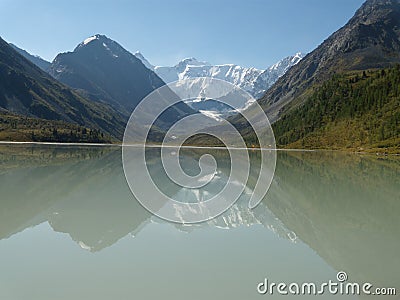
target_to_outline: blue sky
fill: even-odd
[[[182,58],[193,57],[216,64],[233,63],[250,67],[265,68],[280,59],[299,51],[310,52],[332,33],[344,25],[364,1],[360,0],[216,0],[116,0],[112,1],[42,0],[33,1],[11,0],[0,0],[0,37],[48,60],[52,60],[58,52],[72,51],[77,44],[89,36],[98,33],[102,33],[115,40],[131,52],[141,51],[150,62],[156,65],[173,65]]]

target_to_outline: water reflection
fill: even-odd
[[[55,231],[68,233],[82,248],[92,251],[98,251],[112,244],[129,233],[137,234],[146,222],[150,222],[150,217],[155,222],[163,222],[154,217],[135,200],[126,184],[122,169],[120,149],[103,147],[86,149],[78,148],[44,148],[35,146],[33,147],[20,147],[14,152],[11,161],[3,159],[0,177],[0,190],[2,194],[0,218],[0,238],[6,238],[24,229],[47,221]],[[196,226],[174,225],[180,230],[189,232],[195,228],[210,226],[228,229],[243,225],[261,224],[285,237],[294,237],[267,208],[263,203],[255,210],[249,210],[248,200],[252,192],[253,181],[249,180],[245,193],[235,205],[220,217]],[[158,149],[150,149],[148,161],[149,168],[159,187],[176,199],[184,201],[199,201],[220,191],[229,175],[229,160],[224,150],[217,150],[214,154],[218,163],[218,170],[214,182],[199,190],[184,189],[170,182],[163,171]],[[184,150],[181,158],[187,172],[195,173],[199,165],[195,163],[205,150]],[[4,152],[12,151],[7,146]]]
[[[400,286],[400,242],[399,238],[400,228],[400,160],[396,158],[383,158],[336,153],[281,153],[275,178],[270,193],[264,202],[289,230],[293,230],[300,239],[316,251],[318,255],[337,270],[346,270],[351,278],[359,282],[371,282],[381,286]]]
[[[276,173],[269,193],[260,205],[253,210],[248,208],[248,199],[254,187],[259,161],[259,152],[253,151],[250,155],[252,165],[251,174],[244,193],[240,200],[221,216],[208,222],[192,225],[169,224],[180,231],[189,232],[209,228],[233,229],[244,226],[261,225],[278,236],[293,242],[301,241],[308,245],[324,260],[336,270],[345,270],[353,280],[361,282],[368,281],[381,286],[398,286],[400,281],[400,242],[399,238],[400,226],[400,160],[392,158],[380,159],[373,157],[334,153],[279,153]],[[148,223],[164,223],[146,211],[133,197],[127,185],[123,174],[120,147],[102,147],[80,148],[74,147],[2,146],[0,150],[0,239],[6,239],[30,227],[46,222],[57,232],[67,233],[82,248],[92,252],[97,252],[116,243],[120,239],[130,234],[135,237]],[[216,182],[200,191],[193,191],[166,184],[157,157],[157,150],[151,150],[149,162],[150,171],[159,176],[159,184],[167,193],[185,201],[198,201],[218,192],[229,174],[229,161],[224,150],[213,151],[219,167]],[[196,162],[203,150],[187,149],[182,154],[182,160],[190,172],[196,173]]]

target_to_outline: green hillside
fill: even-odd
[[[70,142],[107,143],[111,143],[114,139],[107,134],[97,129],[93,129],[75,124],[69,123],[62,121],[48,120],[36,118],[24,117],[19,115],[11,114],[8,112],[0,111],[0,141],[33,142]]]
[[[308,91],[309,95],[303,105],[289,109],[283,113],[281,118],[273,125],[277,146],[286,148],[329,149],[343,149],[363,151],[381,149],[388,152],[400,152],[400,64],[395,67],[386,69],[351,72],[339,75],[335,75],[329,80],[318,86],[311,87]]]

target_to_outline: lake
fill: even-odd
[[[124,175],[120,147],[89,146],[21,145],[0,145],[0,299],[10,300],[87,299],[280,299],[280,295],[259,295],[256,287],[267,278],[275,283],[309,282],[321,283],[336,279],[337,271],[347,272],[348,281],[360,283],[369,282],[378,287],[396,287],[398,295],[400,287],[400,158],[330,152],[296,152],[278,151],[275,175],[268,193],[256,208],[250,210],[247,197],[254,186],[254,177],[251,173],[242,197],[223,214],[212,220],[197,224],[180,224],[164,221],[144,209],[131,193]],[[183,201],[193,202],[209,197],[220,190],[229,175],[229,158],[226,150],[184,149],[179,155],[189,174],[198,172],[197,160],[205,152],[213,154],[218,164],[217,177],[209,185],[196,190],[185,189],[165,183],[165,174],[160,171],[159,150],[153,149],[148,152],[150,171],[167,194]],[[260,158],[259,151],[253,149],[250,153],[251,164],[257,166]],[[322,298],[340,298],[345,296],[330,296],[326,293]],[[307,300],[311,296],[295,296]],[[348,296],[358,300],[364,296]]]

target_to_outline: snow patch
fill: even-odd
[[[83,41],[83,44],[86,45],[92,41],[97,39],[98,38],[95,34],[95,36],[92,36],[88,38]]]
[[[103,42],[102,44],[106,49],[110,51],[110,48]]]

